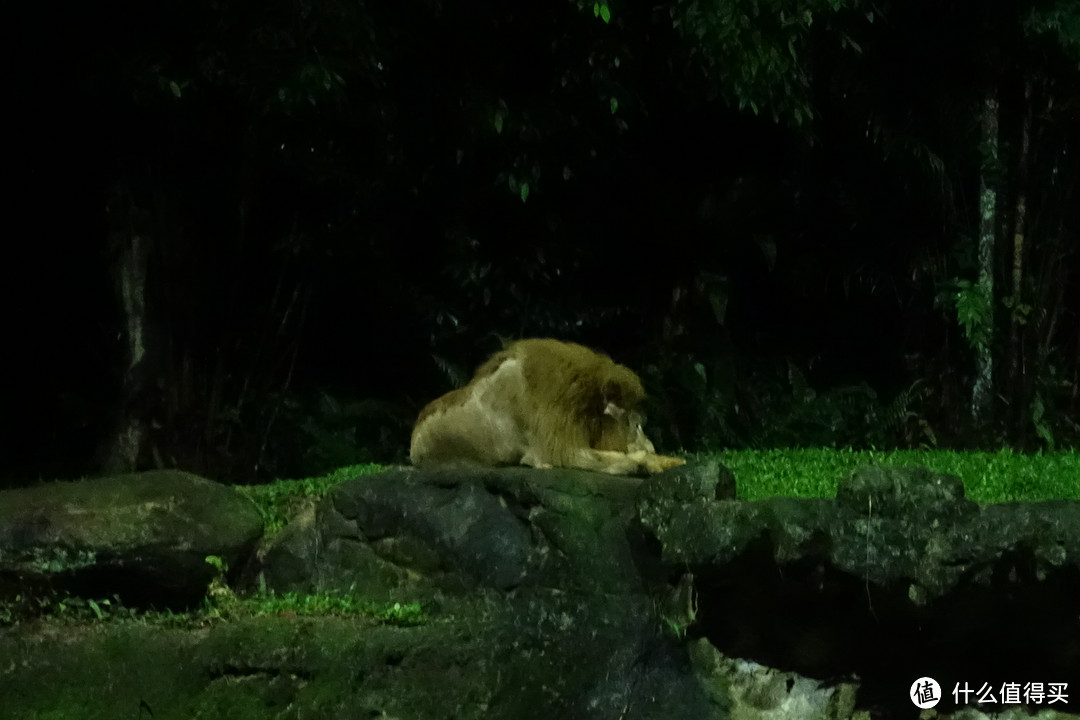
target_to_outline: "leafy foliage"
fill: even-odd
[[[1080,59],[1080,7],[1075,3],[1068,0],[1057,0],[1041,7],[1035,6],[1031,7],[1024,21],[1025,30],[1036,38],[1042,35],[1052,36],[1056,45],[1065,51],[1075,59]]]
[[[846,13],[860,9],[865,4],[859,0],[676,0],[669,7],[672,24],[690,48],[690,56],[708,76],[719,82],[722,94],[740,109],[749,108],[755,115],[763,113],[796,127],[809,124],[815,114],[811,100],[812,70],[808,60],[815,22],[829,28],[842,50],[862,53],[861,46],[842,25]],[[873,22],[873,11],[864,14],[866,22]]]
[[[934,433],[910,407],[919,396],[918,388],[914,386],[899,394],[888,404],[881,404],[876,392],[865,383],[836,387],[819,392],[812,389],[801,372],[789,362],[786,388],[776,382],[764,384],[765,389],[758,399],[758,406],[766,413],[761,422],[763,429],[757,447],[898,447],[913,443],[934,445],[936,441]]]
[[[1002,91],[1002,154],[986,177],[1003,183],[1001,207],[1029,200],[1020,280],[1005,306],[1020,323],[1013,386],[995,394],[1016,416],[992,438],[1059,447],[1077,438],[1076,144],[1077,8],[1061,0],[1019,6],[816,0],[668,0],[660,5],[583,0],[530,5],[324,2],[308,7],[272,0],[255,12],[234,0],[78,8],[59,28],[46,6],[27,5],[24,57],[50,46],[69,73],[59,90],[19,75],[17,104],[60,118],[69,105],[95,108],[70,135],[57,138],[27,114],[14,166],[35,167],[45,147],[65,169],[36,213],[48,217],[69,195],[80,198],[71,227],[70,268],[40,250],[72,308],[97,291],[103,310],[18,318],[34,357],[59,358],[40,374],[50,382],[75,354],[94,367],[44,401],[27,391],[25,407],[40,407],[31,427],[43,450],[22,463],[30,478],[60,454],[78,470],[89,464],[120,404],[138,406],[150,437],[141,465],[177,465],[225,479],[301,475],[341,463],[402,459],[414,410],[433,395],[467,380],[475,361],[510,336],[549,335],[593,344],[630,361],[637,352],[658,401],[651,426],[674,445],[945,443],[962,436],[959,422],[943,424],[918,408],[923,392],[947,406],[970,380],[959,332],[972,347],[989,347],[997,299],[962,281],[943,286],[940,311],[929,307],[940,282],[972,276],[970,240],[981,170],[976,108],[991,88]],[[127,193],[148,251],[147,365],[141,398],[119,398],[117,335],[127,327],[107,291],[118,242],[99,201]],[[862,382],[846,368],[812,384],[784,362],[754,368],[749,358],[842,358],[850,332],[875,336],[888,358],[926,357],[918,373],[889,366]],[[906,387],[919,376],[927,383],[886,403],[874,389]],[[1027,182],[1019,171],[1025,117],[1030,119]],[[398,348],[389,374],[372,346]],[[55,444],[77,435],[80,450],[57,454]]]
[[[952,299],[957,321],[972,348],[985,348],[990,341],[992,322],[991,301],[982,285],[958,278],[952,283],[955,289]]]
[[[660,411],[660,427],[651,424],[649,432],[668,442],[694,449],[725,447],[823,447],[840,448],[937,446],[937,436],[928,421],[916,410],[928,389],[918,381],[899,393],[888,403],[882,403],[873,389],[866,382],[818,391],[811,387],[804,373],[790,360],[770,371],[759,368],[736,381],[737,372],[714,361],[710,365],[686,356],[667,372],[675,381],[675,386],[666,385],[654,403],[662,407],[673,402],[679,409],[677,423]],[[692,427],[695,434],[688,438],[668,435],[679,427]],[[651,367],[652,384],[660,382],[661,373]]]

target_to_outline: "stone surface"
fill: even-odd
[[[727,656],[745,658],[819,679],[860,677],[860,702],[873,707],[890,701],[900,678],[926,675],[990,683],[1063,681],[1080,690],[1080,503],[1069,501],[980,505],[966,499],[960,479],[919,468],[866,467],[840,483],[837,499],[772,498],[747,502],[717,500],[651,479],[644,484],[638,506],[641,523],[660,543],[663,566],[692,573],[699,607],[691,633],[700,633]]]
[[[70,482],[59,482],[0,492],[0,601],[18,597],[23,604],[48,596],[72,596],[100,599],[118,595],[128,605],[183,609],[201,601],[216,571],[204,559],[209,555],[219,556],[234,569],[246,561],[262,533],[262,519],[252,503],[233,489],[188,473],[166,470]]]
[[[841,484],[837,499],[737,501],[730,474],[713,464],[682,467],[644,481],[571,471],[480,468],[422,472],[406,467],[344,483],[302,513],[262,552],[247,581],[279,591],[328,591],[363,602],[420,602],[423,616],[414,627],[390,627],[362,615],[302,617],[293,612],[161,626],[143,622],[17,623],[0,631],[0,717],[113,718],[150,710],[155,718],[595,718],[721,720],[916,717],[906,695],[913,679],[927,675],[952,683],[1069,682],[1071,698],[1080,692],[1080,571],[1076,502],[981,506],[967,500],[958,479],[917,468],[860,470]],[[0,578],[12,593],[36,578],[93,598],[132,584],[122,572],[139,567],[138,584],[161,594],[205,589],[204,554],[227,555],[242,566],[260,528],[250,504],[228,489],[179,473],[54,489],[42,496],[0,494]],[[1020,718],[1017,707],[959,707],[947,701],[933,711],[935,717],[975,718],[992,708]],[[1031,706],[1040,718],[1066,718],[1058,709]]]

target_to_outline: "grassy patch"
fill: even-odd
[[[311,500],[323,497],[334,487],[343,482],[383,470],[384,466],[376,464],[364,464],[344,467],[322,476],[312,478],[279,480],[267,485],[247,486],[238,486],[236,489],[253,501],[263,517],[266,535],[271,536],[281,530],[292,516]]]
[[[993,453],[932,450],[864,451],[821,449],[788,449],[761,451],[728,451],[698,458],[714,457],[731,469],[736,477],[740,498],[751,499],[778,496],[803,497],[834,497],[839,481],[859,466],[869,464],[894,467],[919,466],[960,477],[964,483],[968,497],[981,503],[1059,499],[1080,499],[1080,453],[1075,451],[1028,455],[1003,450]]]

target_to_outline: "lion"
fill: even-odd
[[[462,462],[486,465],[525,465],[537,468],[574,468],[619,475],[657,473],[686,463],[683,459],[658,455],[642,428],[643,417],[639,409],[644,398],[643,384],[633,371],[582,345],[551,339],[528,339],[515,342],[483,363],[467,385],[432,401],[422,410],[412,431],[410,461],[417,466]]]

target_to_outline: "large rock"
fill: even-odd
[[[865,468],[842,482],[837,499],[734,501],[729,474],[714,466],[691,465],[643,481],[578,472],[472,468],[441,472],[401,469],[344,483],[290,524],[260,557],[262,583],[273,590],[336,590],[362,606],[369,600],[420,601],[423,611],[417,625],[390,628],[360,615],[302,617],[297,612],[164,627],[127,623],[39,628],[27,622],[0,633],[0,718],[34,718],[65,712],[88,718],[120,717],[138,707],[160,718],[217,717],[318,718],[613,718],[704,720],[865,720],[870,717],[915,717],[908,693],[915,678],[936,677],[944,691],[937,712],[967,720],[1000,710],[1019,718],[1016,706],[955,707],[953,687],[1002,689],[1005,683],[1064,683],[1072,700],[1080,686],[1080,568],[1077,502],[980,506],[965,499],[958,479],[918,469]],[[135,563],[154,543],[129,542],[113,566]],[[1053,708],[1030,701],[1040,718],[1067,717]],[[144,523],[150,514],[132,511],[123,522]],[[33,567],[33,553],[18,567]]]
[[[962,583],[988,586],[998,570],[1010,570],[1013,581],[1041,581],[1054,574],[1076,572],[1080,565],[1080,501],[1059,501],[981,505],[966,499],[960,478],[917,468],[862,467],[840,483],[836,499],[803,499],[776,497],[753,501],[712,500],[709,490],[679,477],[674,482],[647,481],[639,505],[641,522],[661,542],[664,563],[669,566],[708,566],[719,570],[765,547],[773,564],[812,561],[876,586],[903,585],[914,605],[924,605],[955,591]]]
[[[121,717],[133,707],[148,709],[156,718],[231,717],[344,719],[357,717],[545,720],[554,717],[602,720],[619,716],[648,720],[716,718],[680,644],[661,630],[637,561],[657,554],[635,530],[634,503],[640,480],[568,471],[488,470],[448,473],[403,469],[346,482],[290,526],[264,556],[264,581],[271,588],[337,590],[362,602],[376,598],[423,602],[423,618],[410,627],[386,627],[360,615],[299,617],[292,612],[185,628],[145,626],[133,623],[50,631],[26,626],[0,633],[0,657],[19,655],[18,663],[0,664],[0,686],[15,689],[0,696],[0,718],[31,718],[78,708],[85,718]],[[102,672],[123,682],[102,681]]]
[[[201,601],[216,570],[205,562],[208,555],[219,556],[235,569],[249,557],[262,533],[262,519],[252,502],[230,488],[185,472],[165,470],[71,482],[59,482],[0,492],[0,600],[31,604],[48,596],[75,596],[97,600],[117,596],[129,606],[183,609]]]
[[[1080,502],[1066,501],[980,505],[966,499],[960,479],[919,468],[864,467],[841,482],[836,499],[771,498],[747,502],[711,499],[713,494],[678,477],[674,482],[646,481],[639,503],[640,522],[659,541],[664,566],[693,574],[698,609],[691,632],[708,638],[722,653],[817,678],[860,677],[860,702],[870,706],[895,702],[897,688],[923,675],[1001,688],[1003,682],[1065,682],[1080,690]]]
[[[590,594],[644,592],[641,563],[656,554],[640,547],[647,541],[635,519],[635,500],[640,480],[571,470],[484,469],[450,472],[401,468],[338,485],[314,513],[288,528],[266,553],[263,562],[266,586],[275,590],[347,590],[358,587],[366,595],[392,597],[403,590],[432,589],[463,591],[477,586],[509,591],[522,587],[545,587]]]

